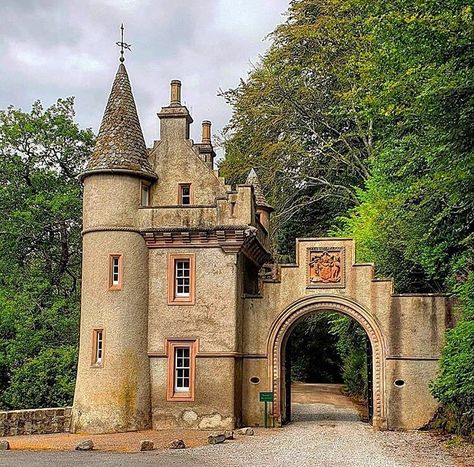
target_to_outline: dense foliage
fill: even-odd
[[[378,275],[393,277],[399,292],[451,292],[458,298],[454,313],[458,324],[448,333],[438,378],[433,384],[433,394],[456,415],[455,430],[467,433],[474,428],[473,398],[474,390],[474,256],[473,252],[474,190],[474,128],[473,69],[474,55],[472,19],[472,6],[463,0],[293,0],[289,7],[287,21],[275,30],[269,50],[241,84],[223,95],[235,110],[232,119],[224,134],[223,142],[227,155],[222,167],[225,174],[238,182],[251,165],[256,167],[270,200],[276,207],[273,229],[276,255],[291,255],[295,236],[332,233],[353,236],[357,242],[359,260],[376,262]],[[349,358],[344,361],[345,372],[358,365]]]
[[[82,205],[80,184],[77,177],[93,144],[93,133],[88,130],[82,130],[74,123],[73,98],[59,101],[46,110],[36,101],[30,113],[10,108],[0,113],[0,236],[0,408],[27,408],[71,404],[73,394],[78,341],[81,209]]]
[[[331,333],[331,316],[325,313],[311,315],[299,322],[291,334],[286,349],[287,356],[291,362],[291,377],[293,381],[298,381],[310,383],[342,383],[342,362],[337,348],[338,340],[336,336]]]
[[[232,182],[242,182],[251,167],[255,168],[267,190],[269,201],[276,209],[273,215],[272,230],[276,255],[292,256],[294,235],[315,236],[326,233],[333,222],[335,214],[343,213],[358,203],[356,187],[361,186],[368,175],[367,160],[372,152],[371,121],[360,119],[345,102],[344,95],[351,92],[350,66],[351,56],[364,54],[365,44],[353,20],[351,11],[340,8],[339,1],[293,2],[289,12],[289,20],[274,31],[272,46],[261,62],[237,88],[222,94],[234,110],[232,118],[225,130],[223,144],[227,155],[220,168],[223,175]]]
[[[337,342],[336,347],[341,360],[342,380],[345,386],[345,390],[349,395],[367,399],[368,395],[368,365],[373,363],[367,359],[369,343],[367,334],[358,323],[353,320],[337,314],[330,314],[330,333],[337,338]]]
[[[286,350],[291,362],[291,380],[312,383],[345,383],[345,389],[348,394],[358,397],[366,398],[368,389],[367,374],[367,336],[364,330],[355,321],[333,313],[321,313],[308,316],[299,322],[291,333]]]

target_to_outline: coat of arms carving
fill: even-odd
[[[312,248],[308,250],[308,287],[344,287],[344,252],[342,248]]]

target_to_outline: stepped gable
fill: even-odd
[[[252,168],[249,173],[246,182],[247,185],[251,185],[254,187],[254,191],[256,202],[257,207],[266,208],[264,209],[273,210],[273,207],[267,202],[262,188],[258,177],[256,171]]]
[[[146,178],[154,180],[158,178],[148,161],[148,153],[138,117],[129,79],[125,66],[121,63],[116,74],[104,114],[95,146],[85,171],[81,176],[82,179],[91,174],[104,172],[133,173]]]

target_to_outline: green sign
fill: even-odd
[[[260,392],[259,395],[259,401],[262,402],[272,402],[273,400],[273,392]]]

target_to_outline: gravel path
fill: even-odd
[[[195,449],[191,455],[177,452],[175,457],[181,457],[200,465],[239,466],[260,466],[264,465],[281,466],[454,466],[450,457],[428,433],[414,432],[374,432],[368,424],[362,422],[354,409],[335,409],[332,405],[318,404],[293,404],[293,412],[294,422],[283,429],[273,430],[269,433],[250,438],[243,443],[231,443],[215,446],[208,446]]]
[[[430,434],[418,432],[374,432],[369,425],[361,422],[355,409],[336,409],[333,405],[319,404],[293,404],[294,422],[283,429],[259,431],[256,436],[243,438],[242,441],[229,441],[224,444],[172,452],[168,451],[128,454],[97,452],[78,453],[74,452],[41,452],[13,451],[0,453],[0,466],[12,465],[29,466],[52,466],[58,467],[79,465],[116,466],[150,465],[161,466],[326,466],[431,466],[451,466],[455,465],[449,455]]]

